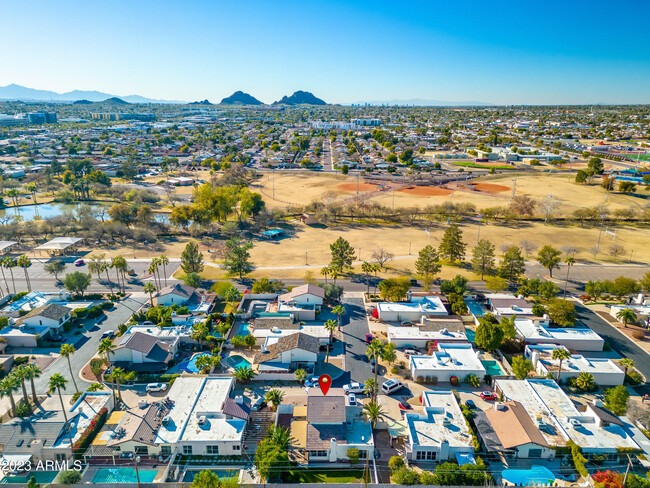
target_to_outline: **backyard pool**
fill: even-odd
[[[156,476],[158,470],[153,470],[139,469],[136,476],[136,470],[132,468],[99,468],[93,477],[92,483],[138,483],[138,475],[141,483],[152,483]]]
[[[35,470],[24,476],[16,475],[8,475],[2,478],[2,480],[0,483],[16,483],[27,484],[32,476],[34,476],[37,483],[41,483],[46,484],[51,483],[59,473],[58,471],[41,471]]]
[[[244,337],[249,335],[250,334],[249,327],[249,323],[245,322],[246,323],[241,323],[238,330],[238,334],[237,335]]]
[[[236,469],[211,469],[210,471],[218,476],[220,480],[233,478],[238,479],[240,470]],[[184,473],[182,482],[187,483],[192,483],[196,475],[203,470],[189,470]]]
[[[242,367],[251,367],[251,363],[246,359],[240,355],[230,355],[227,359],[227,364],[228,364],[235,369],[238,369]]]
[[[498,376],[504,374],[503,370],[497,361],[493,360],[481,360],[481,364],[482,363],[486,371],[486,373],[492,376]]]
[[[474,342],[476,333],[474,330],[470,329],[466,329],[465,331],[467,338],[469,342]]]
[[[480,303],[474,300],[465,300],[465,302],[471,314],[475,316],[476,317],[482,317],[487,311]]]
[[[190,360],[179,363],[177,367],[180,372],[184,371],[192,373],[199,373],[199,370],[196,365],[196,361],[199,356],[211,356],[211,353],[196,353]]]
[[[555,476],[550,470],[542,466],[533,466],[529,469],[506,469],[501,473],[503,480],[520,486],[533,485],[552,485],[555,481]]]

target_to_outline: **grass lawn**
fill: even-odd
[[[364,471],[363,469],[320,470],[315,468],[313,469],[305,469],[289,472],[289,479],[295,483],[350,483],[356,480],[360,481],[363,479]]]

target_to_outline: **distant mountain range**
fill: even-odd
[[[315,105],[326,105],[326,102],[318,98],[309,92],[301,91],[296,91],[290,96],[285,96],[281,99],[273,103],[273,105],[298,105],[302,104]]]
[[[467,101],[459,102],[423,99],[411,99],[405,100],[393,99],[395,100],[375,101],[362,101],[345,104],[342,105],[362,105],[380,106],[384,105],[395,106],[491,106],[495,104],[485,102],[473,101]]]
[[[257,99],[251,95],[247,93],[240,91],[236,91],[230,96],[222,99],[220,103],[229,105],[233,104],[250,105],[262,105],[262,102]]]
[[[102,102],[110,99],[115,98],[127,103],[150,103],[173,104],[184,104],[184,101],[177,101],[154,99],[147,98],[139,95],[118,96],[97,91],[86,91],[78,90],[62,93],[46,90],[39,90],[12,84],[4,87],[0,87],[0,100],[40,101],[43,102],[74,102],[79,101],[86,102]]]

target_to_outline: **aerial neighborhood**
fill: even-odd
[[[131,103],[119,98],[52,102],[0,100],[0,341],[0,482],[23,486],[88,483],[216,488],[228,484],[358,483],[407,485],[647,488],[650,465],[650,351],[649,140],[647,107],[416,107],[331,105],[303,90],[268,105],[239,90],[219,103]]]

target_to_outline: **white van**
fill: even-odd
[[[399,390],[404,386],[402,382],[392,379],[388,380],[382,384],[381,388],[383,392],[387,395],[389,395]]]

